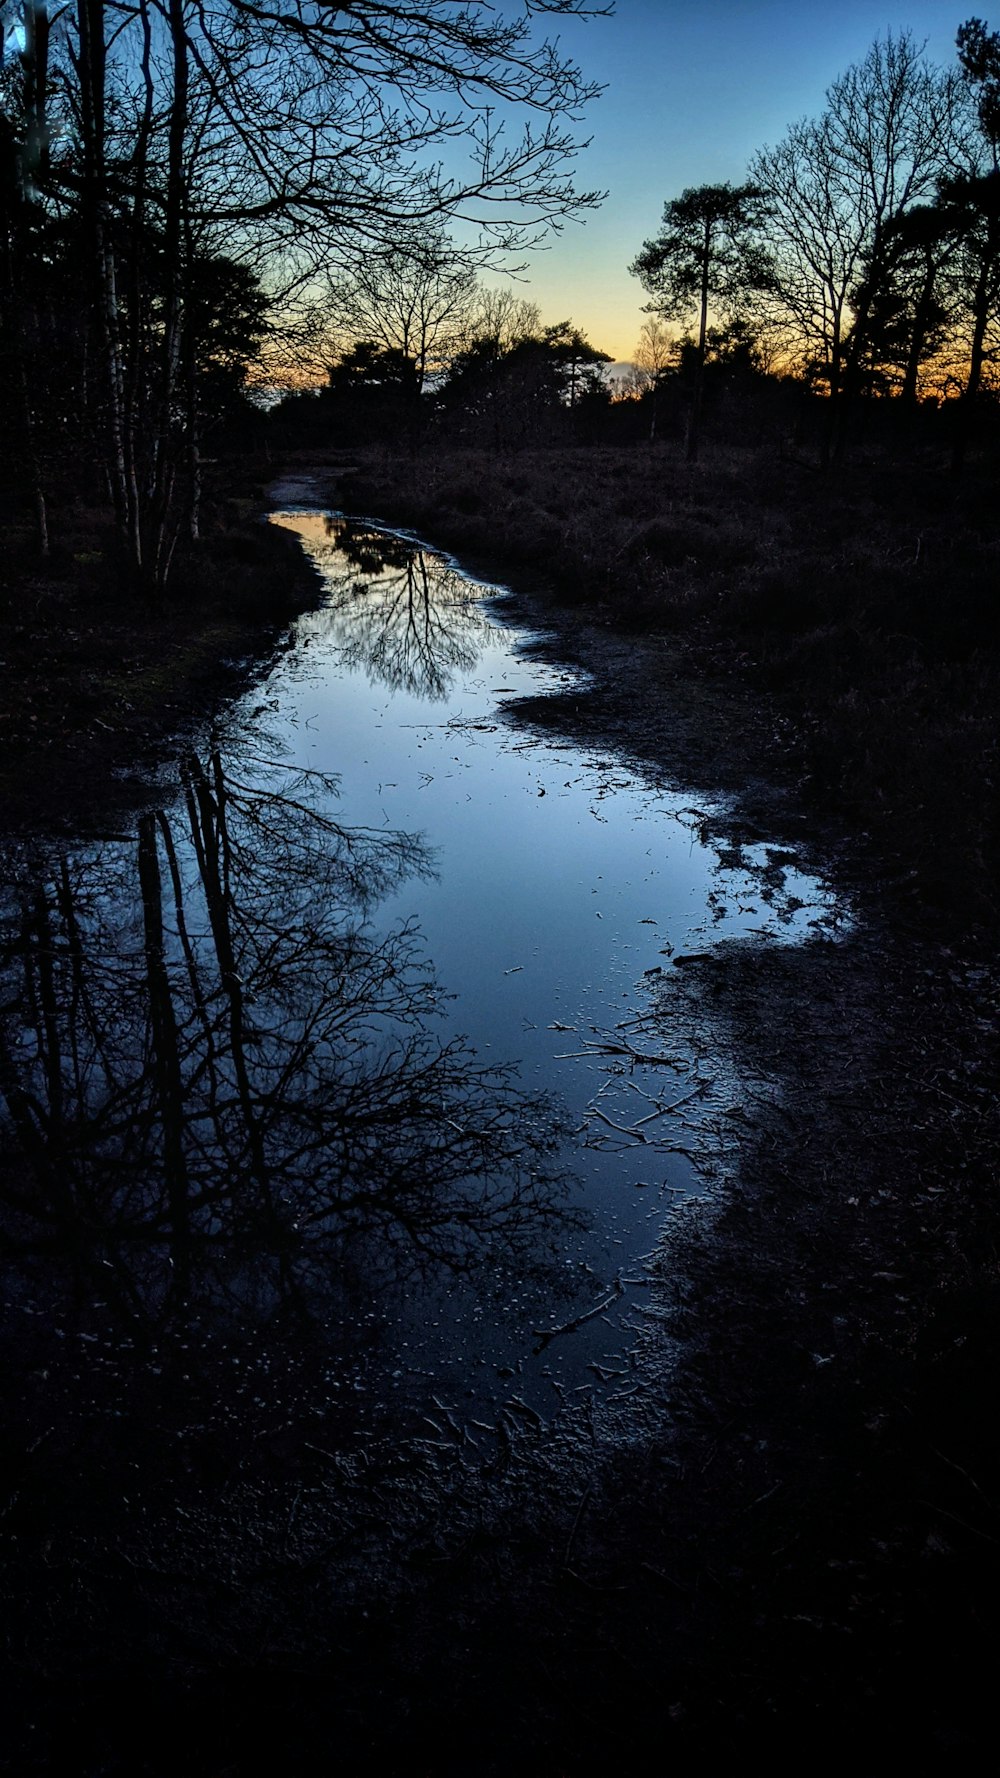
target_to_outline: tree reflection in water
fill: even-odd
[[[446,697],[455,672],[473,668],[490,627],[466,580],[442,558],[409,539],[332,514],[275,515],[275,521],[299,530],[322,565],[325,585],[324,606],[313,622],[317,630],[332,636],[349,668],[364,668],[372,679],[395,689],[436,702]]]
[[[185,761],[178,805],[141,816],[137,840],[62,858],[37,885],[21,890],[2,956],[0,1214],[8,1277],[62,1290],[83,1309],[96,1293],[142,1332],[207,1306],[216,1326],[293,1315],[300,1324],[325,1313],[360,1276],[375,1290],[390,1268],[469,1268],[482,1253],[519,1247],[537,1253],[559,1221],[564,1190],[554,1158],[564,1133],[550,1101],[521,1089],[510,1068],[481,1066],[465,1041],[439,1034],[442,996],[410,923],[379,935],[368,918],[381,893],[430,864],[419,840],[398,832],[344,830],[323,810],[330,782],[258,762],[242,777],[217,753]]]

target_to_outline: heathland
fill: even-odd
[[[705,1212],[672,1223],[654,1267],[654,1340],[635,1358],[629,1423],[511,1430],[495,1461],[396,1456],[368,1478],[336,1469],[302,1430],[219,1486],[188,1452],[228,1453],[227,1437],[185,1420],[176,1463],[130,1479],[128,1511],[101,1465],[69,1478],[59,1437],[13,1449],[13,1541],[4,1577],[21,1706],[11,1736],[20,1768],[248,1770],[264,1754],[304,1773],[335,1743],[350,1770],[505,1772],[527,1756],[537,1771],[584,1772],[654,1738],[680,1769],[754,1749],[788,1761],[814,1736],[845,1755],[861,1739],[879,1761],[903,1751],[916,1771],[976,1746],[987,1710],[973,1679],[995,1584],[997,1449],[988,1414],[997,1322],[994,1046],[996,551],[991,465],[857,458],[827,477],[793,447],[708,449],[691,464],[675,442],[509,452],[290,448],[286,460],[328,484],[330,503],[408,528],[514,589],[557,658],[587,667],[590,688],[539,701],[529,719],[642,759],[711,801],[728,839],[794,840],[853,902],[858,923],[840,943],[730,949],[671,973],[659,1012],[664,1028],[731,1054],[750,1092],[730,1110],[739,1159]],[[59,546],[40,564],[27,527],[9,526],[5,565],[5,823],[19,831],[90,827],[144,792],[145,771],[252,679],[319,587],[285,532],[257,523],[278,458],[243,454],[213,466],[198,552],[178,557],[168,600],[119,584],[112,515],[63,501]]]

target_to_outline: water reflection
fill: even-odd
[[[469,582],[441,558],[404,537],[327,513],[272,514],[272,522],[286,525],[303,537],[324,573],[324,603],[319,630],[339,647],[345,667],[364,670],[376,683],[436,702],[446,698],[456,673],[471,670],[490,631],[489,620],[475,599]]]
[[[177,804],[142,815],[135,840],[60,859],[13,895],[0,967],[4,1001],[0,1053],[0,1226],[7,1253],[52,1282],[61,1274],[82,1303],[94,1289],[141,1325],[210,1300],[214,1317],[326,1312],[348,1280],[418,1267],[468,1268],[484,1247],[533,1249],[559,1216],[563,1188],[553,1158],[564,1133],[550,1100],[520,1088],[509,1067],[480,1065],[464,1042],[437,1034],[442,997],[410,922],[378,934],[368,916],[378,898],[429,863],[421,843],[405,833],[343,828],[328,813],[329,780],[242,758],[239,773],[217,752],[185,761]]]

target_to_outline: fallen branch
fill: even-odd
[[[587,1322],[606,1312],[624,1292],[624,1286],[620,1278],[616,1278],[613,1288],[609,1296],[593,1307],[571,1320],[552,1329],[531,1329],[541,1343],[536,1352],[543,1350],[551,1340],[561,1335],[575,1331]]]

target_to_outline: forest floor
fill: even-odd
[[[54,545],[47,560],[37,557],[30,533],[13,525],[3,529],[0,556],[0,822],[5,830],[107,817],[146,791],[144,778],[167,748],[210,721],[213,710],[260,671],[296,612],[315,600],[318,582],[293,539],[260,523],[263,492],[250,481],[252,492],[209,499],[202,543],[194,556],[181,555],[168,594],[154,600],[124,586],[112,526],[107,512],[75,505],[53,516]]]
[[[683,1774],[757,1755],[779,1772],[821,1758],[875,1773],[891,1760],[928,1774],[976,1757],[993,1724],[990,1668],[1000,1577],[1000,1442],[993,1405],[999,1331],[997,966],[989,948],[991,894],[980,870],[956,899],[925,852],[924,815],[874,824],[880,774],[857,754],[816,794],[842,684],[819,717],[773,663],[789,655],[764,624],[726,637],[698,594],[684,624],[623,623],[621,600],[588,588],[584,605],[542,585],[542,554],[505,546],[495,507],[470,515],[386,460],[341,485],[335,502],[417,530],[514,587],[510,613],[538,628],[537,650],[588,673],[588,685],[511,707],[508,719],[617,752],[704,801],[711,837],[733,856],[761,840],[820,869],[854,913],[841,932],[794,948],[731,943],[664,974],[658,1017],[731,1063],[741,1089],[725,1112],[728,1166],[715,1194],[667,1221],[648,1315],[621,1402],[544,1427],[511,1426],[488,1460],[426,1448],[358,1477],[288,1448],[278,1472],[250,1479],[221,1503],[188,1476],[110,1534],[27,1529],[13,1545],[11,1591],[37,1570],[45,1579],[18,1670],[21,1732],[6,1770],[127,1774],[181,1769],[215,1778],[262,1769],[423,1774],[581,1774],[644,1760]],[[976,660],[977,700],[993,668]],[[981,748],[984,703],[969,723]],[[22,697],[52,702],[36,679]]]

